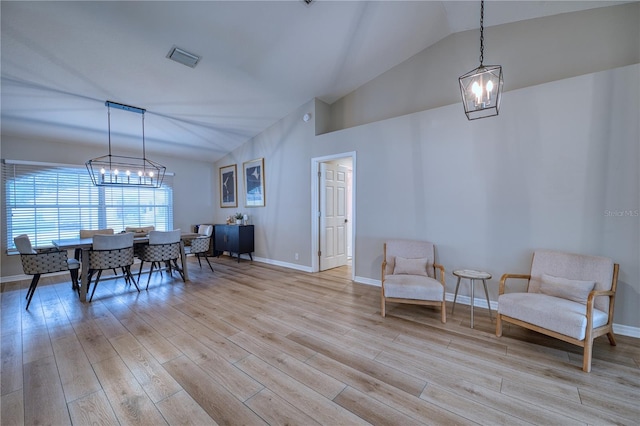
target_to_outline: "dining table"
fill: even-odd
[[[59,249],[64,250],[72,250],[79,249],[82,251],[80,280],[79,297],[82,302],[86,302],[87,298],[87,293],[89,282],[89,257],[88,252],[92,249],[93,242],[93,238],[73,238],[71,239],[61,239],[52,241],[53,245]],[[189,281],[188,269],[185,250],[185,241],[199,237],[200,235],[196,233],[181,233],[180,251],[181,263],[183,273],[184,281]],[[134,237],[134,245],[147,244],[149,240],[147,235]]]

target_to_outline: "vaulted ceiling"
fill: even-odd
[[[450,34],[479,27],[479,1],[339,1],[317,0],[308,5],[303,0],[265,1],[89,1],[1,2],[1,121],[3,138],[18,135],[31,138],[93,145],[103,152],[107,138],[107,109],[103,103],[108,100],[145,108],[145,135],[147,151],[208,161],[217,160],[314,97],[331,103]],[[485,4],[485,26],[621,3],[604,1],[492,1]],[[112,113],[112,138],[114,149],[125,146],[134,147],[141,141],[140,116],[121,111]],[[173,45],[202,57],[195,69],[170,61],[166,56]]]

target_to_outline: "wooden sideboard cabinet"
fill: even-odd
[[[229,252],[230,255],[236,254],[239,262],[241,254],[248,254],[252,261],[252,253],[254,250],[254,225],[224,225],[218,224],[214,226],[215,243],[214,246],[216,252]]]

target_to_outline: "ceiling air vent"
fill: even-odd
[[[200,59],[200,56],[190,53],[175,46],[171,48],[171,49],[167,55],[167,59],[168,58],[184,65],[194,68],[198,63]]]

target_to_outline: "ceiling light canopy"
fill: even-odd
[[[105,104],[108,108],[108,154],[89,160],[85,164],[94,185],[99,186],[138,186],[156,188],[161,187],[166,170],[165,166],[146,158],[144,128],[144,119],[145,109],[117,103],[106,100]],[[111,107],[140,114],[142,118],[142,157],[117,156],[112,154],[111,145]]]
[[[502,91],[503,83],[502,67],[499,65],[483,65],[484,38],[483,31],[484,0],[481,1],[480,28],[480,66],[474,70],[470,71],[459,78],[459,82],[465,113],[470,121],[471,120],[498,115]]]

